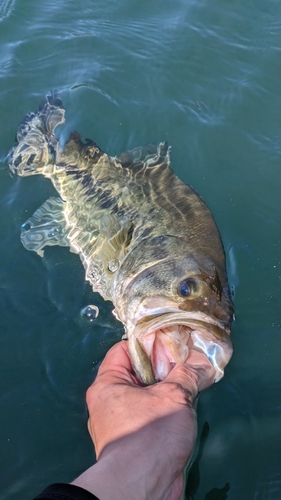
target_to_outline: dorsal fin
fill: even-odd
[[[60,154],[59,165],[63,164],[70,165],[76,161],[77,163],[81,163],[81,157],[85,161],[96,162],[104,153],[93,140],[87,138],[83,144],[80,134],[76,131],[72,131],[69,138]]]
[[[148,144],[144,146],[135,148],[132,150],[122,153],[116,157],[116,161],[120,163],[125,168],[131,169],[136,172],[143,168],[152,168],[163,164],[166,166],[170,166],[170,148],[167,142],[162,142],[158,144]]]

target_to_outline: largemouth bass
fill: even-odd
[[[230,327],[234,311],[227,280],[224,251],[219,232],[210,211],[197,193],[175,175],[170,167],[170,149],[166,143],[151,144],[111,157],[105,153],[90,138],[83,143],[78,132],[73,132],[66,143],[62,146],[54,133],[57,126],[64,123],[65,112],[59,93],[48,94],[36,113],[29,113],[18,127],[16,144],[9,153],[9,166],[12,173],[22,176],[41,174],[50,179],[60,196],[48,199],[22,226],[21,239],[24,246],[42,256],[45,245],[69,246],[72,252],[78,253],[85,269],[86,279],[103,298],[113,302],[115,315],[124,325],[134,370],[141,381],[147,385],[165,379],[175,363],[184,363],[192,350],[204,352],[215,368],[215,382],[223,376],[225,367],[232,355],[232,344],[230,338]]]

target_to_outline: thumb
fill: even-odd
[[[203,352],[198,351],[194,350],[191,350],[189,355],[186,361],[185,365],[190,368],[196,373],[197,377],[198,390],[199,392],[203,390],[213,384],[216,373],[215,367]]]
[[[177,364],[171,371],[165,380],[165,382],[173,382],[181,385],[184,390],[189,392],[193,401],[199,392],[209,386],[214,382],[215,373],[215,369],[204,353],[195,350],[191,350],[189,356],[184,364]]]

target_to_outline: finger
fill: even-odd
[[[130,358],[128,351],[128,343],[125,341],[121,341],[115,345],[109,350],[104,359],[99,369],[96,380],[98,382],[102,378],[104,379],[106,376],[106,383],[113,383],[122,380],[125,382],[131,382],[135,383],[136,380],[133,374],[133,370]]]

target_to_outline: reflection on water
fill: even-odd
[[[128,2],[107,2],[84,0],[78,4],[69,0],[42,2],[18,0],[0,0],[0,86],[2,131],[0,147],[1,168],[0,225],[0,323],[0,427],[1,493],[3,500],[30,498],[47,484],[56,481],[69,481],[92,463],[95,458],[86,427],[85,391],[95,376],[97,365],[111,346],[122,337],[123,329],[111,314],[112,305],[101,300],[84,281],[84,273],[78,257],[69,253],[66,248],[47,248],[43,258],[26,251],[20,243],[20,227],[46,199],[55,194],[51,185],[38,177],[11,180],[6,171],[5,157],[14,141],[14,133],[21,117],[34,108],[48,89],[60,88],[68,116],[65,138],[73,130],[89,135],[110,155],[150,142],[168,141],[172,146],[172,166],[181,179],[190,184],[202,195],[214,214],[223,238],[236,310],[236,321],[233,329],[234,355],[223,380],[202,394],[198,403],[199,430],[207,420],[210,430],[202,451],[198,440],[198,459],[192,471],[199,467],[200,482],[195,474],[187,492],[197,500],[226,498],[230,500],[281,500],[280,310],[281,251],[280,222],[280,85],[281,5],[277,0],[253,2],[206,1]],[[88,304],[98,306],[99,316],[93,321],[83,321],[80,310]]]

